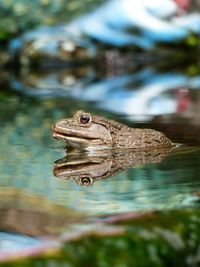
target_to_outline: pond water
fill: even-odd
[[[0,93],[0,118],[1,122],[0,131],[1,136],[0,143],[1,150],[0,165],[0,197],[4,200],[1,205],[1,209],[17,209],[19,200],[24,201],[33,196],[37,199],[43,198],[51,203],[88,215],[96,216],[100,214],[120,213],[129,211],[193,207],[197,206],[196,194],[200,192],[200,181],[199,177],[200,169],[200,141],[199,132],[200,126],[199,122],[200,114],[199,110],[200,96],[197,83],[196,87],[190,82],[191,88],[184,86],[171,85],[172,77],[167,73],[162,76],[148,73],[148,77],[151,77],[151,83],[147,87],[146,75],[140,79],[146,83],[143,87],[135,81],[135,88],[130,88],[130,78],[128,88],[122,89],[118,97],[116,91],[112,87],[113,94],[106,92],[107,102],[110,100],[109,110],[95,99],[83,99],[89,89],[90,84],[83,89],[73,87],[69,93],[59,95],[55,87],[51,93],[40,94],[40,90],[35,85],[35,93],[30,93],[31,89],[26,87],[10,88],[5,84]],[[77,109],[81,109],[126,123],[133,127],[145,127],[158,129],[164,132],[176,143],[181,144],[161,160],[153,163],[141,164],[127,168],[111,177],[104,179],[97,179],[92,186],[80,186],[75,179],[65,179],[53,176],[54,161],[65,157],[64,142],[53,139],[51,127],[58,119],[71,116]],[[141,92],[143,99],[149,97],[149,91],[153,92],[161,81],[164,87],[171,89],[162,91],[163,106],[157,107],[158,111],[149,113],[147,108],[136,114],[133,108],[131,114],[119,111],[124,110],[127,104],[124,100],[131,99],[130,95],[136,91]],[[102,87],[102,81],[98,82],[90,94],[91,98],[99,94],[98,84],[105,90],[106,86]],[[170,112],[165,109],[169,106],[176,109]],[[119,110],[115,111],[116,107],[115,100],[117,100]],[[9,198],[5,199],[5,192],[9,192]],[[156,97],[152,97],[150,102],[156,102]],[[80,93],[76,97],[72,96],[76,91]],[[172,83],[177,84],[176,75]],[[154,84],[155,77],[159,78]],[[140,102],[137,109],[141,109]],[[39,199],[38,202],[36,206],[40,206]],[[27,209],[32,209],[31,204]],[[126,93],[130,93],[127,99]]]

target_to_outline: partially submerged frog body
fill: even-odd
[[[98,116],[94,116],[89,113],[82,111],[77,111],[73,118],[59,120],[53,127],[53,135],[55,138],[67,140],[69,145],[75,148],[89,150],[96,149],[129,148],[133,149],[148,148],[164,148],[172,146],[172,142],[162,133],[155,130],[149,129],[145,129],[131,128],[121,123],[102,117]]]

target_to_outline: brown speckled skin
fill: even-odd
[[[53,126],[54,136],[57,137],[60,132],[59,138],[63,138],[67,140],[68,137],[72,136],[72,134],[80,139],[90,139],[86,145],[91,144],[99,145],[103,145],[109,148],[130,148],[134,149],[143,148],[162,148],[171,147],[172,143],[163,133],[150,129],[145,129],[131,128],[121,123],[103,117],[97,116],[93,116],[86,112],[82,111],[77,111],[72,119],[64,119],[58,122]],[[89,123],[84,125],[80,123],[80,116],[83,114],[88,114],[91,118]],[[71,129],[73,129],[73,134],[71,130]],[[100,133],[102,128],[102,134]],[[99,138],[96,137],[99,136]]]
[[[148,148],[152,147],[157,148],[171,147],[172,146],[172,142],[162,133],[158,131],[151,129],[145,129],[131,128],[121,123],[101,117],[97,116],[93,116],[92,119],[93,122],[102,124],[108,128],[112,137],[112,146],[118,148]]]

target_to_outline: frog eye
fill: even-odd
[[[85,113],[86,114],[82,114],[80,117],[80,121],[82,124],[86,124],[90,122],[91,120],[91,118],[89,114]]]

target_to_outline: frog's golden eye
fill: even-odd
[[[83,114],[81,114],[80,117],[80,121],[82,124],[86,124],[90,122],[91,120],[91,116],[89,114],[85,113]]]

